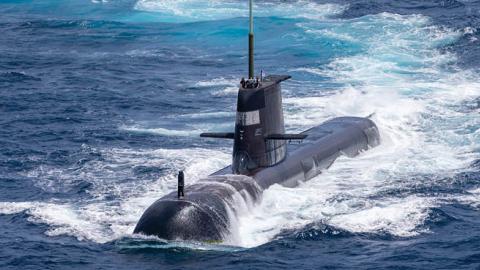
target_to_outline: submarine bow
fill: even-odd
[[[134,232],[149,235],[154,235],[166,240],[188,240],[221,242],[235,231],[236,221],[243,205],[252,206],[259,202],[263,191],[274,184],[293,187],[318,175],[324,170],[329,168],[337,158],[343,155],[353,157],[364,151],[376,146],[380,143],[379,132],[374,122],[368,118],[354,117],[340,117],[332,119],[299,134],[284,134],[280,83],[290,76],[271,76],[256,85],[254,89],[246,89],[241,84],[239,92],[235,133],[204,133],[203,137],[234,139],[234,150],[231,165],[185,188],[185,198],[178,198],[175,191],[158,200],[147,209],[138,222]],[[286,144],[291,140],[302,140],[297,144]],[[243,104],[255,101],[253,106]]]
[[[201,137],[233,140],[232,165],[225,168],[185,188],[185,196],[180,198],[173,192],[157,200],[145,211],[134,229],[134,233],[157,236],[167,240],[190,240],[222,242],[235,232],[237,219],[242,209],[248,209],[260,201],[264,190],[275,184],[293,187],[318,175],[324,170],[328,169],[339,156],[353,157],[366,150],[379,144],[380,138],[377,127],[371,119],[359,117],[338,117],[298,134],[285,134],[281,88],[281,83],[291,76],[282,76],[254,77],[253,56],[253,31],[252,0],[250,0],[249,65],[249,78],[241,80],[238,94],[235,127],[234,132],[214,133],[202,133]],[[297,144],[287,144],[291,141],[301,141]]]
[[[259,200],[261,189],[255,180],[251,177],[240,175],[212,175],[188,187],[185,191],[188,195],[188,199],[178,199],[175,191],[169,194],[153,203],[145,212],[140,219],[133,233],[140,233],[148,235],[154,235],[163,239],[174,240],[184,240],[213,241],[218,242],[223,240],[231,234],[231,222],[238,214],[239,209],[238,205],[244,203],[253,203]]]

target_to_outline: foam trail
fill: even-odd
[[[135,9],[143,11],[156,12],[160,15],[159,20],[164,21],[185,22],[228,19],[247,16],[246,9],[246,3],[228,0],[210,0],[206,1],[188,0],[140,0],[135,4]],[[291,18],[305,18],[318,20],[332,15],[341,13],[344,10],[345,6],[333,4],[318,4],[314,2],[302,0],[290,2],[271,1],[255,3],[255,16],[275,16]]]
[[[159,121],[144,121],[129,125],[123,125],[118,128],[121,130],[134,133],[143,133],[174,137],[193,137],[198,138],[199,135],[206,130],[213,131],[229,131],[233,129],[233,124],[223,120],[228,119],[234,119],[236,113],[230,112],[214,111],[216,112],[203,112],[179,115],[163,116]],[[179,127],[179,123],[183,124]]]
[[[216,88],[220,87],[220,89],[214,91],[213,95],[218,96],[227,96],[231,95],[235,96],[237,93],[239,86],[239,80],[236,78],[226,79],[222,77],[220,78],[215,78],[211,80],[200,81],[194,84],[195,87],[206,87],[210,88],[214,87]]]
[[[468,190],[467,194],[464,195],[457,198],[455,198],[457,202],[469,205],[475,208],[480,209],[480,188],[478,188],[474,189]]]
[[[302,229],[305,225],[320,221],[347,231],[409,236],[425,232],[423,225],[433,207],[456,200],[478,207],[478,192],[475,186],[469,194],[447,199],[417,194],[415,190],[435,185],[440,180],[468,167],[478,156],[480,136],[478,129],[468,128],[480,126],[478,110],[462,111],[462,104],[478,97],[479,77],[475,74],[454,67],[455,55],[438,49],[461,38],[464,33],[434,26],[427,17],[416,15],[406,16],[384,13],[352,19],[320,19],[340,11],[344,7],[321,5],[306,1],[284,3],[283,10],[276,10],[267,16],[303,17],[297,25],[305,36],[315,39],[336,39],[356,45],[362,50],[352,55],[333,59],[326,65],[311,64],[291,71],[309,75],[313,78],[304,97],[296,96],[292,82],[285,82],[283,90],[293,94],[285,100],[286,122],[291,130],[303,130],[335,116],[351,115],[365,116],[375,112],[373,118],[379,127],[383,141],[380,146],[353,159],[341,158],[327,172],[295,189],[276,185],[265,191],[261,204],[253,208],[239,199],[238,230],[229,243],[246,247],[257,246],[272,240],[284,229]],[[130,235],[143,210],[158,198],[175,189],[175,172],[184,168],[189,180],[199,179],[230,163],[230,149],[96,149],[86,146],[83,150],[100,158],[66,169],[44,164],[25,174],[35,180],[37,187],[50,191],[63,191],[83,180],[91,184],[87,189],[88,197],[83,201],[57,200],[42,202],[0,202],[0,214],[12,214],[25,211],[33,222],[49,224],[48,235],[68,235],[101,243]],[[241,16],[236,10],[230,10],[226,1],[144,1],[137,2],[136,9],[161,11],[172,21],[218,19]],[[231,125],[229,112],[206,111],[199,114],[180,116],[196,130],[208,130],[205,125],[194,126],[205,116],[218,115],[220,124]],[[239,82],[230,82],[230,76],[216,80],[199,82],[194,86],[207,88],[221,81],[223,90]],[[196,134],[184,134],[181,129],[169,128],[169,118],[165,118],[166,123],[158,133],[176,136]],[[324,91],[322,83],[325,79],[343,86],[340,90]],[[139,125],[124,128],[151,130],[159,126]],[[138,174],[145,169],[160,172],[153,177]],[[314,8],[306,10],[310,6],[327,9],[311,19],[303,20],[319,11]]]
[[[336,33],[342,39],[362,43],[364,51],[356,55],[335,59],[326,66],[301,68],[294,71],[327,77],[346,86],[341,92],[313,97],[292,97],[284,100],[295,114],[287,113],[286,119],[292,129],[301,130],[306,126],[318,124],[321,120],[336,116],[350,115],[365,116],[375,112],[374,120],[379,127],[383,141],[381,146],[367,152],[355,159],[341,158],[327,172],[295,189],[276,186],[266,191],[261,205],[238,222],[243,236],[242,246],[255,246],[269,241],[284,229],[300,229],[307,224],[320,221],[351,232],[385,233],[400,236],[410,236],[425,232],[423,225],[433,207],[445,202],[442,198],[411,195],[403,196],[401,190],[436,184],[431,182],[419,183],[416,175],[440,175],[444,177],[453,176],[457,171],[466,169],[479,155],[471,150],[479,147],[474,133],[460,135],[459,130],[464,130],[466,125],[475,126],[480,125],[476,114],[456,111],[462,102],[478,97],[479,82],[477,76],[466,71],[451,69],[451,63],[455,61],[455,54],[441,53],[436,48],[453,42],[460,37],[461,33],[432,25],[427,17],[418,15],[406,16],[384,13],[345,21],[311,22],[299,24],[307,34],[320,38]],[[430,177],[428,181],[434,181],[439,177]]]
[[[199,130],[179,130],[163,128],[144,128],[136,126],[123,126],[119,128],[122,130],[139,133],[149,133],[167,136],[189,137],[199,136],[199,134],[203,131]]]
[[[37,178],[36,186],[49,191],[61,191],[78,181],[87,181],[91,183],[91,187],[88,191],[90,198],[82,201],[57,200],[48,202],[0,202],[0,214],[12,214],[24,212],[29,216],[29,221],[36,223],[48,224],[49,228],[45,233],[50,236],[65,235],[71,235],[80,240],[86,240],[103,243],[131,235],[135,225],[143,211],[155,200],[173,190],[176,186],[176,172],[183,168],[190,184],[217,169],[225,166],[229,163],[230,159],[226,149],[222,151],[196,148],[188,149],[163,149],[149,150],[109,149],[103,150],[86,147],[85,151],[95,152],[101,158],[87,163],[81,169],[75,168],[59,173],[58,168],[43,166],[30,172],[25,176]],[[166,168],[167,172],[157,179],[138,179],[134,172],[140,164],[145,167],[153,167]],[[134,181],[124,181],[132,177]]]

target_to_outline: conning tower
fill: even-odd
[[[247,175],[259,168],[272,166],[284,160],[287,149],[284,134],[285,130],[282,103],[281,82],[291,77],[289,76],[269,76],[262,80],[253,82],[247,81],[242,81],[238,94],[233,152],[232,171],[236,174],[243,174]]]
[[[235,129],[233,132],[219,133],[201,133],[202,137],[233,139],[232,165],[224,168],[185,187],[185,196],[179,197],[175,190],[154,202],[143,214],[135,227],[134,232],[146,235],[152,235],[169,240],[224,241],[234,235],[237,229],[235,220],[240,212],[237,204],[239,199],[244,201],[246,205],[260,201],[263,191],[275,184],[293,187],[302,182],[308,181],[330,167],[337,158],[343,155],[353,157],[381,143],[377,127],[371,119],[359,117],[340,117],[332,119],[298,134],[285,134],[282,104],[281,83],[291,76],[271,76],[255,78],[253,62],[253,33],[252,0],[250,0],[249,67],[249,78],[241,80],[238,95]],[[289,152],[287,156],[287,144],[288,140],[303,140],[300,144],[288,145]]]
[[[249,0],[249,20],[250,18],[248,41],[249,55],[248,70],[249,76],[247,80],[242,79],[238,93],[235,129],[234,133],[201,133],[202,137],[226,138],[234,140],[232,159],[232,173],[237,174],[249,175],[253,173],[258,169],[275,165],[279,163],[285,159],[287,152],[286,140],[299,139],[304,139],[307,135],[299,134],[285,134],[283,111],[282,103],[281,82],[290,78],[288,75],[274,75],[263,78],[263,71],[259,79],[254,77],[254,42],[253,25],[252,0]]]

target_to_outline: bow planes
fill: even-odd
[[[249,37],[249,79],[242,79],[238,90],[235,132],[215,133],[201,133],[201,137],[233,140],[232,164],[196,182],[181,189],[185,196],[180,196],[180,190],[172,192],[154,202],[143,214],[134,229],[134,233],[156,236],[168,240],[191,240],[207,242],[222,242],[232,234],[242,205],[254,205],[261,200],[263,191],[275,184],[293,187],[318,175],[324,170],[328,169],[339,156],[355,157],[363,151],[376,146],[381,142],[378,129],[372,119],[360,117],[340,117],[332,119],[298,134],[285,133],[282,100],[281,83],[291,77],[286,75],[274,75],[263,77],[263,71],[259,77],[254,77],[254,45],[252,0],[249,3],[250,26]],[[295,144],[288,143],[296,140]]]

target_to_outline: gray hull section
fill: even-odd
[[[262,191],[274,184],[279,184],[287,186],[294,186],[301,182],[306,181],[320,174],[322,170],[328,169],[337,158],[342,155],[353,157],[366,150],[379,144],[380,139],[377,127],[370,119],[354,117],[339,117],[303,132],[309,136],[301,143],[289,145],[288,156],[280,163],[271,167],[259,168],[249,176],[239,175],[232,175],[232,170],[230,166],[223,169],[185,188],[186,197],[178,200],[174,191],[158,200],[147,209],[140,219],[133,233],[158,236],[163,239],[172,240],[222,241],[229,235],[241,204],[252,204],[260,200]]]

